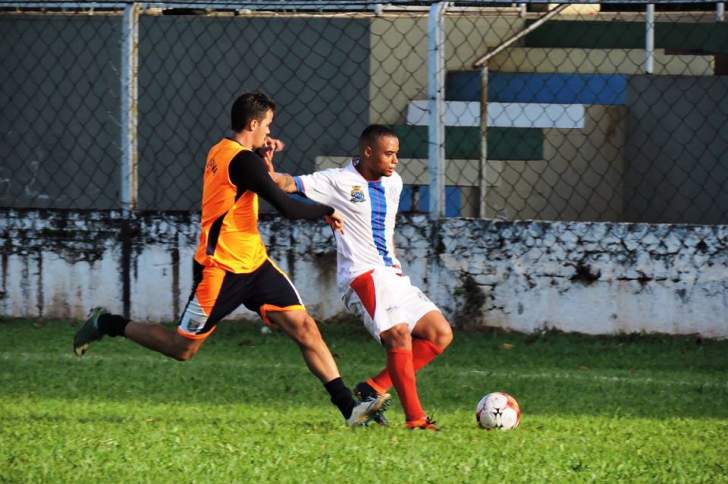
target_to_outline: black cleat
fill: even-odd
[[[80,357],[86,352],[90,343],[101,340],[104,335],[100,331],[98,327],[98,319],[103,314],[108,314],[107,310],[101,307],[96,307],[91,310],[87,319],[81,327],[75,334],[73,344],[73,350],[76,355]]]

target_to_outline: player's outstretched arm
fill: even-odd
[[[288,193],[296,193],[296,186],[292,176],[284,173],[280,173],[276,172],[273,162],[274,152],[283,151],[285,144],[280,140],[268,137],[264,146],[256,150],[256,152],[261,158],[264,161],[266,169],[269,172],[271,177],[278,187]]]
[[[270,175],[273,180],[278,187],[285,192],[290,193],[294,193],[298,191],[293,177],[291,175],[283,173],[271,172]]]
[[[266,169],[265,162],[256,154],[250,151],[242,151],[231,161],[228,171],[231,182],[237,186],[239,194],[249,189],[256,193],[270,204],[284,216],[291,219],[314,219],[333,214],[334,210],[332,207],[311,201],[301,201],[289,196],[276,185]]]

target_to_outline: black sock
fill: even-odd
[[[101,314],[98,319],[98,328],[100,332],[106,335],[114,337],[117,336],[124,336],[125,327],[130,321],[119,315],[109,314]]]
[[[351,416],[354,406],[354,402],[352,394],[349,388],[347,388],[342,379],[339,377],[324,384],[326,389],[330,395],[332,403],[338,407],[345,419],[347,419]]]

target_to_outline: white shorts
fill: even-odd
[[[380,342],[380,334],[396,325],[406,323],[411,333],[416,323],[426,314],[432,311],[439,311],[436,305],[418,288],[412,284],[409,277],[401,275],[391,269],[378,268],[358,276],[350,285],[343,297],[343,301],[347,309],[361,318],[366,328],[376,340]]]

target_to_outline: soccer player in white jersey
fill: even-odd
[[[453,339],[451,326],[433,302],[404,275],[395,253],[394,240],[395,221],[403,182],[395,170],[398,163],[399,140],[393,130],[381,125],[370,125],[362,133],[360,139],[360,156],[353,159],[342,168],[329,169],[297,177],[279,173],[271,173],[277,184],[287,192],[299,192],[317,202],[331,206],[341,213],[347,222],[342,232],[335,232],[337,243],[337,280],[346,308],[361,317],[368,331],[383,345],[387,353],[386,367],[378,374],[357,385],[355,391],[362,398],[385,393],[394,385],[406,416],[406,427],[439,430],[420,405],[415,373],[444,351]]]

